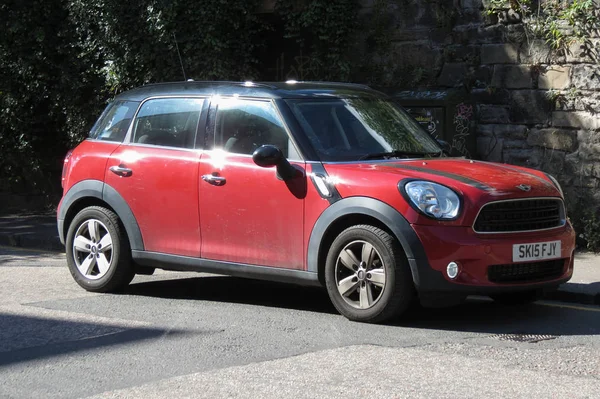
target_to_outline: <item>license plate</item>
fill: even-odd
[[[513,244],[513,262],[521,261],[538,260],[555,259],[561,257],[561,241],[552,241],[548,242],[544,242],[524,244]]]

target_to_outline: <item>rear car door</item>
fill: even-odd
[[[142,104],[130,129],[129,139],[113,153],[108,163],[105,178],[106,184],[110,185],[126,200],[134,215],[140,228],[146,251],[194,257],[200,257],[200,238],[198,204],[198,166],[201,150],[194,148],[199,122],[206,113],[208,104],[204,98],[154,98],[147,100]]]
[[[261,168],[253,162],[252,155],[256,148],[266,144],[276,145],[290,161],[300,169],[305,170],[305,164],[300,158],[274,103],[270,100],[233,98],[216,98],[211,105],[206,148],[200,163],[200,176],[199,197],[202,243],[202,258],[263,266],[269,266],[293,269],[302,269],[304,264],[303,249],[303,220],[306,174],[294,185],[284,182],[277,174],[275,168]]]

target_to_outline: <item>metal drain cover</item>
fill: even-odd
[[[541,341],[552,340],[558,338],[558,336],[550,335],[523,334],[500,334],[490,337],[500,340],[504,341],[508,341],[528,343],[536,343]]]

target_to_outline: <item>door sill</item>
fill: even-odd
[[[133,250],[132,253],[133,260],[140,266],[176,271],[204,272],[239,277],[265,280],[311,286],[323,286],[319,281],[317,273],[309,272],[305,271],[261,266],[237,263],[174,255],[153,252]]]

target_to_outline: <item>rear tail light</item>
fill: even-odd
[[[66,175],[68,168],[69,161],[72,154],[73,150],[69,150],[66,155],[63,162],[62,174],[61,181],[61,186],[64,188],[65,183]]]

